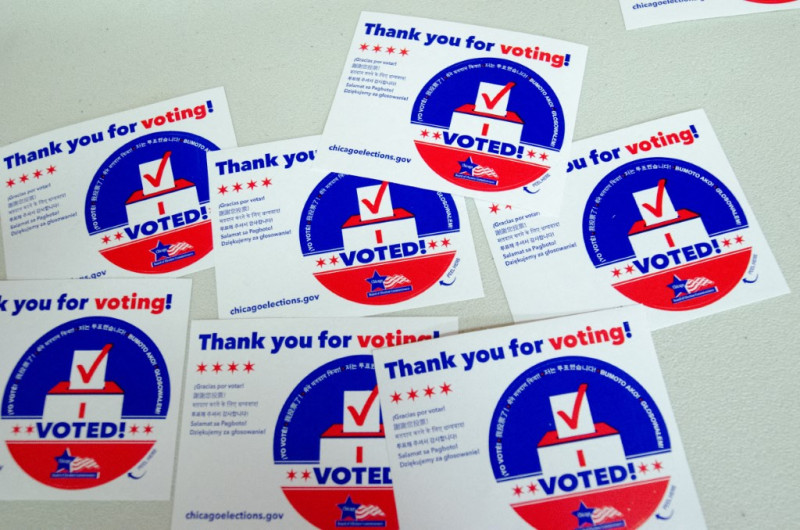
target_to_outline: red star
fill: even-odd
[[[443,247],[448,247],[450,244],[450,240],[446,238],[444,238],[441,243]]]
[[[408,394],[408,398],[412,400],[413,402],[418,396],[418,395],[417,391],[412,388],[412,390],[411,391],[406,394]]]
[[[137,434],[139,429],[137,425],[132,425],[129,430],[131,434]]]
[[[241,191],[242,187],[240,183],[239,184],[238,182],[233,185],[233,190],[237,192]]]
[[[633,273],[634,267],[631,265],[627,265],[625,268],[626,273],[631,274]]]
[[[307,481],[310,477],[310,473],[308,470],[304,470],[302,473],[302,479]]]
[[[428,137],[429,135],[429,131],[428,133],[427,129],[425,129],[420,133],[422,137]]]
[[[332,256],[329,260],[331,265],[335,265],[337,264],[339,260],[336,256]]]
[[[23,174],[19,179],[22,184],[28,180],[28,176],[24,174]]]
[[[528,488],[528,492],[533,493],[535,493],[537,490],[537,485],[533,483],[531,483],[526,487]]]
[[[207,368],[207,365],[203,363],[201,363],[197,365],[197,367],[196,371],[200,373],[205,373]]]
[[[400,50],[400,54],[403,56],[409,55],[408,54],[408,50],[404,48]]]
[[[532,150],[528,150],[527,155],[530,158],[535,158],[535,152]]]
[[[730,246],[731,242],[729,239],[724,239],[722,243],[724,247],[726,247]]]
[[[228,371],[232,373],[237,371],[238,369],[238,364],[232,362],[228,364]]]
[[[391,54],[395,52],[395,48],[394,48],[390,46],[386,48],[386,52],[389,54]]]
[[[42,172],[41,171],[37,169],[34,173],[34,177],[38,179],[42,174]]]
[[[7,188],[8,187],[12,187],[16,184],[15,183],[14,179],[10,179],[6,181]]]
[[[400,394],[396,392],[390,396],[393,403],[396,403],[402,400],[402,398]]]
[[[220,372],[222,370],[222,366],[220,363],[216,363],[212,366],[212,370],[216,373]]]
[[[436,241],[432,240],[428,243],[429,248],[436,248],[437,246],[437,245]]]
[[[322,258],[321,258],[316,261],[318,267],[323,267],[325,264],[325,260]]]
[[[613,269],[612,273],[615,278],[620,276],[621,275],[621,271],[619,269],[615,268],[616,269]]]
[[[548,155],[545,153],[540,153],[539,158],[542,160],[546,160],[548,159]]]
[[[144,433],[147,434],[151,434],[153,430],[153,427],[149,424],[144,427]]]
[[[663,468],[663,464],[660,462],[656,460],[653,464],[653,469],[657,471],[661,471]]]
[[[226,186],[223,185],[218,188],[218,193],[223,195],[228,192],[228,190]]]
[[[743,238],[742,236],[738,235],[735,238],[735,242],[738,244],[743,244],[744,239]]]
[[[294,480],[296,477],[296,472],[293,470],[289,470],[291,471],[287,472],[287,478],[290,480]]]
[[[442,393],[446,394],[445,395],[449,394],[452,390],[450,385],[446,383],[444,383],[444,384],[440,386],[441,392]]]
[[[505,207],[505,209],[511,210],[512,208],[513,207],[509,204],[506,204]]]
[[[424,389],[425,395],[425,396],[430,398],[431,397],[435,394],[435,389],[431,387],[430,388],[430,385]]]
[[[47,168],[47,173],[49,174],[53,174],[56,170],[55,166],[52,165]]]
[[[496,214],[499,210],[499,205],[495,204],[491,204],[493,205],[489,208],[491,212]]]
[[[108,244],[110,241],[110,237],[108,235],[104,235],[106,236],[103,236],[102,241],[104,244]]]
[[[261,181],[262,185],[262,186],[267,187],[272,184],[271,181],[271,179],[267,178],[266,178]]]
[[[520,497],[523,491],[521,487],[517,486],[515,486],[513,490],[513,494]]]
[[[121,232],[117,232],[114,236],[115,239],[117,240],[121,240],[123,238],[123,234]]]
[[[17,434],[21,432],[21,428],[19,425],[15,425],[17,426],[14,426],[12,432],[15,434]]]
[[[252,180],[247,183],[248,189],[254,189],[257,185],[257,183],[253,180]]]
[[[376,52],[377,52],[381,51],[382,47],[379,45],[374,45],[373,47],[373,51]]]
[[[253,363],[249,361],[246,364],[245,362],[244,368],[243,368],[245,372],[249,373],[254,370],[254,363]]]
[[[640,464],[638,468],[639,470],[642,474],[646,474],[647,472],[647,465],[645,464]]]
[[[436,140],[440,139],[442,135],[441,134],[439,131],[435,131],[433,135],[433,139],[437,139]]]
[[[28,434],[32,434],[34,431],[34,427],[31,425],[30,425],[26,427],[26,433]]]
[[[360,50],[363,51],[368,50],[369,47],[368,44],[364,43],[363,42],[360,46]]]

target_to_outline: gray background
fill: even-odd
[[[493,2],[460,1],[235,2],[98,2],[44,2],[4,0],[0,8],[0,145],[75,123],[215,86],[225,86],[239,145],[245,145],[321,133],[361,9],[450,20],[558,38],[590,46],[574,138],[579,139],[695,108],[705,109],[794,293],[656,332],[654,339],[706,520],[710,528],[798,528],[799,412],[795,395],[800,335],[800,276],[798,244],[800,177],[796,168],[800,89],[800,10],[679,23],[626,32],[617,0],[552,0]],[[171,515],[171,502],[0,502],[0,528],[168,528]],[[462,329],[477,329],[512,322],[473,203],[468,200],[486,295],[486,299],[405,312],[414,315],[459,315]],[[217,317],[213,269],[193,275],[192,319]]]

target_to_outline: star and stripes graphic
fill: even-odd
[[[170,245],[167,251],[168,256],[172,257],[178,254],[183,253],[190,250],[194,248],[193,246],[188,243],[182,241],[182,242],[175,243]]]
[[[383,283],[383,284],[386,289],[390,289],[400,285],[409,284],[412,282],[407,278],[401,274],[396,274],[394,275],[387,276]]]
[[[71,472],[78,472],[84,470],[90,471],[93,470],[99,470],[100,468],[96,461],[90,457],[76,457],[74,461],[72,462],[71,467]]]
[[[459,172],[454,175],[457,178],[465,178],[495,185],[499,179],[499,176],[495,170],[489,166],[485,166],[473,161],[472,157],[467,157],[466,160],[458,162],[461,168]]]
[[[623,514],[613,507],[609,506],[605,506],[601,507],[594,508],[591,516],[592,520],[595,525],[600,524],[608,520],[621,518]]]
[[[488,177],[496,179],[499,178],[496,172],[492,168],[485,166],[477,165],[472,171],[472,175],[475,176]]]
[[[378,506],[372,505],[368,505],[362,504],[356,509],[355,514],[356,520],[374,519],[376,518],[381,519],[385,519],[386,515]]]
[[[686,289],[689,294],[693,293],[703,288],[713,286],[715,282],[705,277],[696,277],[686,281]]]

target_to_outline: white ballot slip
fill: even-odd
[[[623,308],[446,337],[427,343],[410,344],[388,349],[375,363],[384,416],[400,526],[413,529],[484,528],[557,530],[583,528],[641,528],[700,529],[706,527],[643,312],[636,305]]]
[[[545,210],[557,214],[563,190],[565,166],[573,133],[587,51],[583,45],[537,36],[449,22],[403,16],[364,12],[360,17],[324,133],[317,162],[320,169],[382,179],[395,183],[513,204],[521,208]]]
[[[275,316],[362,316],[477,298],[484,295],[464,199],[457,196],[391,183],[377,175],[373,179],[335,173],[318,174],[311,167],[320,137],[308,137],[209,153],[208,165],[212,189],[211,202],[216,215],[213,223],[219,318]]]
[[[646,305],[653,330],[787,293],[787,285],[742,190],[704,112],[698,110],[649,122],[574,143],[568,168],[568,182],[562,213],[559,219],[499,208],[497,204],[481,203],[477,206],[513,316],[516,322],[620,306],[633,302]]]
[[[4,389],[0,425],[0,500],[107,500],[130,501],[170,499],[191,288],[191,280],[137,279],[92,281],[66,280],[0,282],[0,331],[5,341],[0,362],[0,383]]]
[[[10,279],[83,278],[177,276],[212,267],[212,239],[206,154],[217,149],[235,147],[236,142],[223,88],[217,88],[171,99],[52,131],[0,148],[0,215],[7,274]]]
[[[172,528],[207,528],[210,522],[239,528],[332,529],[345,527],[398,528],[393,491],[393,469],[389,468],[384,426],[390,419],[382,409],[375,378],[374,359],[383,359],[383,351],[373,349],[429,339],[458,331],[456,318],[407,318],[321,319],[259,319],[192,322],[189,359],[174,504]]]

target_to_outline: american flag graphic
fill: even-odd
[[[399,285],[405,284],[409,284],[412,282],[400,273],[396,275],[392,275],[387,277],[383,282],[386,289],[389,289]]]
[[[357,520],[360,520],[370,518],[381,518],[385,517],[385,513],[378,507],[373,505],[360,505],[357,509],[355,513]]]
[[[595,508],[593,512],[591,517],[594,524],[599,524],[604,521],[622,516],[622,513],[610,506],[601,507]]]
[[[192,250],[193,246],[185,242],[181,242],[170,245],[167,252],[170,257],[174,256],[179,253],[183,253],[185,251]]]
[[[83,470],[99,470],[100,468],[96,461],[90,457],[75,457],[71,464],[71,472],[77,472]]]
[[[494,170],[490,167],[477,165],[472,171],[474,177],[475,176],[488,177],[497,179],[499,177]]]
[[[713,281],[707,278],[703,277],[698,277],[687,280],[686,289],[689,294],[693,293],[701,289],[709,287],[714,285]]]

